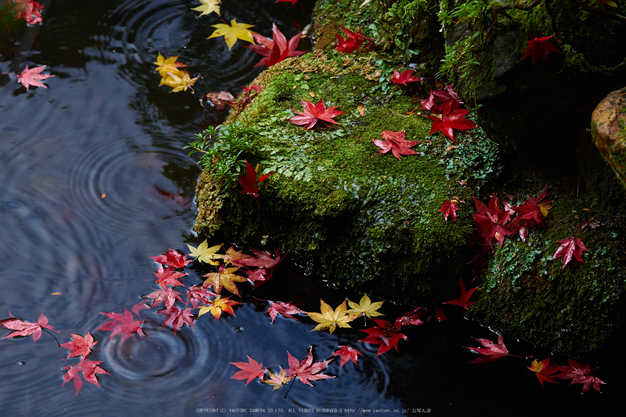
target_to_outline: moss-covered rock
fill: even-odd
[[[593,112],[591,122],[593,139],[596,145],[609,165],[613,169],[621,183],[626,187],[626,87],[622,89],[612,92],[606,97],[600,103]]]

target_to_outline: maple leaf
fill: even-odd
[[[419,307],[411,311],[406,313],[402,316],[396,319],[396,322],[400,323],[402,326],[407,325],[422,325],[425,323],[421,317],[423,313],[422,311],[425,307]]]
[[[382,305],[384,301],[379,301],[372,303],[370,299],[365,293],[358,304],[349,300],[348,299],[348,304],[352,308],[345,313],[352,315],[360,315],[369,317],[382,316],[383,314],[377,311]]]
[[[478,287],[474,287],[467,291],[466,290],[462,277],[460,277],[458,284],[461,290],[461,294],[459,298],[456,298],[450,301],[445,302],[442,304],[450,304],[457,305],[462,307],[467,311],[470,306],[476,303],[470,300],[471,296]]]
[[[339,345],[340,349],[334,352],[331,356],[340,356],[340,367],[341,367],[350,360],[356,365],[358,360],[358,355],[363,355],[362,353],[348,345]]]
[[[219,320],[223,311],[234,316],[236,316],[232,307],[233,306],[241,303],[229,299],[229,297],[224,297],[218,296],[213,300],[209,300],[207,306],[201,306],[198,316],[199,317],[208,312],[212,314],[216,320]]]
[[[310,381],[321,380],[335,377],[320,373],[322,370],[326,369],[327,365],[333,360],[322,361],[313,363],[313,359],[312,348],[310,348],[307,356],[301,363],[287,351],[289,368],[286,372],[287,376],[297,376],[300,382],[312,386]]]
[[[446,136],[454,142],[455,142],[453,129],[462,130],[469,130],[476,127],[476,123],[470,120],[464,119],[463,117],[470,113],[468,109],[456,109],[447,114],[433,115],[427,115],[433,122],[431,128],[430,135],[440,131]]]
[[[478,241],[485,248],[491,247],[493,239],[496,239],[501,247],[505,237],[515,234],[516,232],[504,226],[511,220],[510,211],[500,209],[499,205],[499,201],[494,193],[487,205],[473,197],[476,209],[479,211],[473,215],[478,234],[472,238],[472,243]]]
[[[279,301],[275,302],[273,301],[269,301],[270,305],[264,313],[268,313],[271,318],[271,323],[273,323],[278,314],[281,314],[283,317],[292,319],[297,320],[292,314],[306,314],[308,313],[300,309],[295,305],[291,304],[291,302],[283,302]]]
[[[175,335],[184,324],[189,325],[193,330],[193,326],[195,319],[194,315],[191,312],[191,308],[186,308],[181,310],[176,306],[170,306],[172,307],[158,311],[158,313],[163,315],[167,315],[169,317],[163,322],[162,328],[171,324]]]
[[[437,99],[440,103],[432,110],[442,114],[448,114],[457,109],[463,104],[458,95],[451,85],[447,85],[445,90],[435,90],[431,92]]]
[[[206,287],[212,285],[213,289],[216,294],[220,295],[223,288],[240,297],[240,295],[235,282],[246,282],[247,278],[234,274],[240,268],[236,267],[225,268],[225,266],[221,265],[217,273],[209,273],[204,275],[207,279],[205,280],[203,285]]]
[[[59,345],[62,347],[69,349],[70,353],[68,354],[67,358],[79,356],[82,356],[83,359],[87,357],[91,351],[91,348],[99,342],[93,340],[93,336],[89,333],[84,337],[76,334],[72,334],[72,341]]]
[[[164,302],[167,309],[173,306],[176,300],[183,301],[180,297],[180,292],[174,291],[172,287],[165,289],[158,289],[145,296],[141,297],[148,298],[152,298],[152,302],[150,306],[152,308],[159,305]],[[133,306],[133,311],[137,314],[135,309],[137,306],[137,310],[141,309],[138,305],[143,303],[140,303],[134,307]]]
[[[368,329],[360,330],[369,334],[365,339],[359,341],[372,344],[380,344],[377,356],[386,352],[393,347],[398,353],[398,344],[401,339],[408,340],[407,336],[400,332],[402,323],[396,320],[396,322],[392,323],[385,320],[377,319],[373,319],[377,325]]]
[[[170,248],[168,252],[161,255],[149,258],[163,265],[168,266],[174,268],[183,268],[193,260],[186,259],[188,255],[183,255],[175,250]]]
[[[112,313],[99,313],[111,319],[111,321],[105,323],[96,329],[99,330],[112,331],[109,340],[116,334],[121,333],[122,341],[123,342],[129,338],[133,333],[137,333],[145,337],[146,337],[141,327],[142,321],[133,321],[133,314],[125,308],[125,313],[123,314],[111,312]]]
[[[300,32],[295,35],[287,42],[286,38],[282,32],[280,32],[275,23],[273,24],[273,40],[253,32],[254,40],[258,43],[255,45],[243,45],[247,48],[264,56],[264,58],[253,67],[264,65],[269,67],[289,57],[297,57],[307,52],[297,50],[300,38]]]
[[[535,38],[531,41],[527,41],[528,45],[522,58],[522,60],[530,56],[534,67],[538,57],[545,61],[549,61],[547,55],[551,52],[555,52],[560,53],[560,51],[551,43],[547,41],[553,37],[551,36],[545,36],[547,37]]]
[[[42,23],[42,19],[41,12],[43,9],[45,7],[36,1],[28,0],[11,0],[14,4],[12,11],[15,13],[15,21],[23,17],[29,25],[33,25],[37,23]]]
[[[41,72],[46,66],[45,64],[44,66],[36,67],[29,69],[28,66],[17,76],[18,78],[17,82],[22,84],[28,90],[30,85],[31,86],[47,88],[47,86],[39,81],[55,76],[51,75],[41,74]]]
[[[243,90],[239,97],[236,105],[243,106],[249,101],[255,96],[258,95],[262,88],[256,85],[252,85],[250,87],[244,86],[243,85]]]
[[[499,342],[495,343],[488,339],[478,338],[473,338],[476,340],[483,346],[482,348],[474,347],[465,347],[465,348],[484,356],[474,359],[468,363],[482,363],[494,361],[502,357],[509,356],[513,356],[508,351],[506,347],[503,342],[503,338],[501,334],[498,334],[498,341]]]
[[[158,279],[156,281],[163,289],[167,289],[167,285],[174,286],[185,286],[179,280],[179,278],[189,275],[186,273],[176,272],[174,268],[170,268],[164,269],[163,265],[159,265],[158,271],[154,274]]]
[[[158,52],[157,62],[153,62],[157,67],[155,71],[158,71],[161,77],[166,77],[168,72],[182,76],[182,71],[178,68],[186,67],[184,63],[176,62],[179,56],[172,56],[165,58]]]
[[[212,301],[209,299],[218,295],[211,291],[206,287],[202,285],[197,285],[189,288],[186,293],[187,297],[186,298],[185,305],[191,303],[194,309],[199,304],[197,303],[208,304]]]
[[[548,358],[541,361],[533,360],[532,365],[527,368],[535,373],[542,387],[543,387],[543,382],[558,383],[555,379],[553,374],[559,371],[556,366],[549,365],[550,359]]]
[[[99,386],[99,383],[97,379],[97,374],[105,374],[110,375],[108,372],[100,367],[101,361],[87,361],[83,356],[77,365],[63,367],[67,371],[64,377],[63,385],[73,379],[77,395],[82,386],[82,381],[79,376],[78,371],[83,372],[83,376],[86,381]]]
[[[230,92],[224,91],[219,92],[210,92],[203,95],[200,101],[200,103],[204,108],[203,101],[207,100],[216,110],[220,112],[224,109],[225,105],[233,106],[237,104],[234,97]]]
[[[235,246],[231,246],[226,252],[227,253],[223,256],[222,260],[226,266],[234,262],[236,262],[243,259],[250,258],[251,258],[251,256],[243,253],[243,251],[238,251],[233,247]]]
[[[582,393],[584,393],[592,387],[600,393],[600,384],[606,384],[591,373],[597,368],[591,369],[589,364],[582,365],[572,358],[568,358],[568,362],[569,366],[565,366],[555,365],[561,373],[553,376],[560,379],[572,379],[570,385],[577,383],[583,384]]]
[[[248,272],[248,278],[254,283],[253,290],[262,284],[268,281],[272,276],[279,262],[287,255],[288,251],[281,257],[280,253],[277,248],[275,251],[276,258],[274,259],[269,251],[262,251],[251,247],[250,248],[255,256],[242,259],[234,260],[233,263],[247,267],[258,267],[257,271]]]
[[[60,331],[55,330],[54,327],[48,324],[49,321],[42,311],[41,312],[37,323],[28,322],[15,318],[9,311],[10,319],[5,319],[0,321],[0,326],[4,327],[10,330],[15,330],[6,336],[2,339],[18,337],[26,337],[32,335],[34,344],[41,336],[43,327],[44,328],[60,333]]]
[[[262,378],[264,374],[263,364],[258,362],[247,355],[248,359],[248,362],[231,362],[231,364],[236,366],[241,370],[232,375],[230,379],[242,380],[247,379],[246,385],[256,378]]]
[[[458,201],[454,199],[452,200],[445,200],[441,207],[438,211],[443,213],[444,219],[446,223],[449,216],[450,215],[451,215],[455,222],[457,220],[457,216],[456,212],[459,208],[455,205],[459,202]]]
[[[392,77],[391,81],[397,84],[407,85],[407,82],[423,81],[423,77],[417,77],[413,76],[413,71],[409,69],[400,73],[395,69]]]
[[[278,389],[293,379],[293,376],[287,376],[281,365],[278,375],[274,374],[271,370],[267,370],[269,378],[268,380],[262,380],[261,382],[274,386],[273,390]]]
[[[225,24],[218,24],[212,25],[216,30],[207,39],[224,36],[229,51],[238,39],[249,42],[254,44],[254,39],[251,31],[247,29],[254,26],[243,23],[237,23],[235,19],[231,20],[231,25]]]
[[[181,72],[183,73],[178,72],[178,73],[167,72],[166,75],[162,79],[159,85],[166,85],[174,89],[169,92],[176,92],[185,91],[190,88],[194,85],[198,78],[198,77],[192,79],[186,71]]]
[[[251,195],[256,198],[258,198],[259,189],[256,187],[255,183],[257,180],[257,170],[245,159],[245,167],[246,175],[239,175],[238,178],[239,182],[242,187],[241,194],[247,195]],[[258,178],[258,182],[260,183],[266,179],[270,175],[274,173],[270,172],[265,174]]]
[[[582,255],[583,251],[588,251],[587,247],[584,244],[581,239],[575,237],[570,235],[570,238],[562,240],[558,242],[561,246],[556,251],[552,258],[553,260],[559,257],[564,257],[563,269],[572,258],[573,255],[576,260],[583,263]]]
[[[297,125],[301,125],[308,130],[312,129],[318,125],[326,125],[329,123],[339,124],[333,118],[344,113],[343,111],[335,110],[338,106],[333,106],[329,108],[326,108],[321,97],[317,104],[313,104],[307,101],[300,100],[305,112],[294,111],[297,115],[287,120]]]
[[[221,0],[198,0],[201,4],[201,5],[191,9],[191,10],[203,12],[199,16],[207,15],[214,12],[220,16],[220,6]]]
[[[505,209],[509,209],[518,214],[518,216],[511,222],[510,226],[513,230],[517,230],[519,235],[523,242],[525,242],[529,228],[530,228],[536,225],[543,225],[543,218],[547,215],[552,202],[545,199],[549,195],[546,185],[538,197],[531,196],[520,206],[511,207],[505,202]]]
[[[341,35],[337,35],[338,40],[338,44],[336,48],[337,51],[348,54],[357,51],[361,47],[363,43],[367,38],[363,36],[360,29],[358,33],[349,30],[343,27],[340,28],[344,31],[346,37],[345,41]]]
[[[373,140],[374,144],[382,149],[378,153],[386,153],[391,150],[392,154],[399,160],[401,160],[401,155],[415,155],[420,153],[409,148],[416,145],[420,141],[409,141],[405,139],[405,132],[404,130],[396,132],[386,130],[382,132],[382,137],[385,141],[379,140]]]
[[[190,256],[195,258],[202,263],[207,263],[213,265],[217,265],[220,263],[214,260],[220,259],[225,256],[217,253],[217,251],[221,249],[222,244],[215,245],[209,248],[206,238],[197,248],[187,244],[188,248],[190,251]]]
[[[321,313],[313,312],[307,312],[310,318],[318,323],[320,323],[311,331],[329,329],[330,334],[334,332],[336,326],[343,328],[350,328],[349,322],[353,321],[357,317],[347,313],[346,301],[345,300],[334,310],[320,298]]]

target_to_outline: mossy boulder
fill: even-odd
[[[474,231],[468,202],[488,177],[497,172],[497,146],[477,130],[474,135],[458,134],[455,144],[440,134],[429,136],[431,119],[414,114],[420,102],[400,87],[379,79],[381,71],[375,65],[380,58],[373,53],[348,56],[332,51],[319,51],[294,59],[286,60],[266,70],[254,83],[264,89],[249,106],[233,115],[230,120],[258,138],[255,150],[245,157],[264,172],[274,172],[261,184],[259,200],[235,190],[219,188],[219,183],[209,170],[204,173],[198,186],[199,213],[197,227],[212,234],[217,230],[228,239],[258,245],[265,241],[286,251],[306,270],[335,283],[377,288],[377,293],[411,302],[417,296],[440,300],[453,294],[458,276],[467,261],[468,245]],[[316,102],[321,99],[328,107],[335,106],[346,113],[336,117],[337,124],[309,131],[286,120],[295,115],[294,109],[302,109],[301,99]],[[420,153],[396,159],[391,153],[381,155],[373,140],[381,139],[382,130],[405,131],[407,139],[421,141],[413,148]],[[454,199],[460,201],[459,219],[445,221],[439,210],[444,201]]]
[[[594,142],[600,151],[604,158],[614,171],[622,184],[626,187],[626,87],[622,89],[612,92],[606,97],[600,103],[593,112],[591,125]]]

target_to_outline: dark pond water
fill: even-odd
[[[318,311],[320,296],[335,307],[347,295],[356,302],[361,296],[327,287],[284,262],[271,282],[254,294],[244,293],[244,303],[218,322],[208,315],[197,321],[193,331],[185,326],[176,334],[163,324],[163,316],[142,310],[146,339],[134,334],[127,342],[96,329],[107,320],[100,312],[123,312],[154,288],[155,263],[150,259],[172,247],[187,252],[186,243],[197,245],[201,240],[191,232],[195,217],[194,188],[199,169],[182,148],[196,132],[223,120],[224,115],[198,105],[198,94],[168,94],[154,71],[157,53],[179,56],[193,74],[201,73],[211,91],[229,90],[236,94],[261,71],[252,68],[260,56],[237,45],[229,52],[222,38],[206,40],[220,19],[216,14],[200,17],[190,9],[200,4],[191,0],[57,0],[44,2],[43,24],[27,28],[21,20],[15,23],[3,0],[0,27],[0,71],[19,74],[25,67],[47,65],[49,88],[24,88],[6,74],[0,82],[0,319],[12,314],[33,322],[43,310],[65,344],[72,334],[92,333],[99,342],[89,359],[98,360],[111,375],[99,375],[100,388],[86,382],[77,396],[72,383],[62,387],[65,366],[77,363],[46,334],[34,345],[30,338],[0,340],[0,414],[4,416],[143,416],[244,415],[233,408],[260,415],[401,415],[417,415],[422,410],[436,416],[485,415],[608,415],[622,405],[624,365],[616,359],[603,365],[598,375],[607,382],[602,394],[593,391],[580,396],[580,386],[549,385],[542,389],[526,367],[530,362],[508,357],[492,364],[466,365],[473,355],[461,347],[477,345],[470,336],[496,338],[491,332],[461,319],[455,308],[446,311],[451,320],[408,329],[409,342],[401,341],[399,351],[376,356],[376,348],[359,342],[365,334],[357,331],[313,332],[314,322],[279,319],[271,325],[262,299],[301,301],[303,310]],[[337,378],[315,382],[315,388],[296,383],[287,396],[255,381],[248,385],[230,378],[237,369],[229,364],[250,356],[277,370],[279,365],[287,366],[287,351],[302,360],[313,345],[317,360],[323,360],[347,343],[364,353],[357,366],[331,363],[326,371]],[[254,24],[257,31],[269,37],[273,21],[290,37],[310,19],[298,4],[223,0],[222,19]],[[516,353],[546,358],[550,353],[509,339],[507,346]],[[386,303],[384,310],[390,319],[411,309]],[[184,281],[195,285],[200,270]]]

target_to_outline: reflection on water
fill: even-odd
[[[223,1],[221,18],[215,15],[199,17],[193,0],[48,0],[45,7],[44,24],[27,28],[5,13],[0,28],[0,71],[18,73],[26,66],[49,65],[49,88],[24,89],[5,75],[0,82],[0,248],[0,316],[14,315],[34,322],[42,309],[61,334],[61,344],[69,340],[71,333],[83,335],[90,331],[99,342],[89,359],[98,360],[111,375],[100,375],[101,388],[86,383],[77,397],[71,384],[61,387],[65,365],[74,364],[47,334],[38,341],[5,339],[0,344],[0,401],[3,416],[170,416],[197,415],[196,409],[231,408],[282,408],[287,416],[289,408],[388,409],[431,409],[433,415],[455,416],[478,411],[496,413],[487,403],[523,401],[514,408],[538,415],[536,404],[550,400],[545,393],[577,406],[600,409],[594,393],[586,394],[584,404],[563,396],[567,387],[540,388],[536,383],[508,389],[512,377],[524,381],[524,365],[471,367],[463,365],[472,356],[460,347],[471,342],[464,323],[446,323],[414,331],[397,352],[376,356],[376,349],[358,342],[364,336],[347,331],[311,332],[313,325],[279,318],[274,325],[263,312],[267,304],[249,297],[230,315],[217,322],[208,316],[174,334],[169,327],[162,328],[163,316],[143,310],[145,338],[135,335],[122,344],[119,336],[109,339],[109,333],[95,330],[107,319],[99,312],[121,312],[153,289],[155,265],[149,258],[171,248],[187,249],[185,243],[197,240],[191,233],[195,215],[194,188],[199,169],[181,148],[203,127],[220,122],[225,115],[198,106],[199,93],[168,94],[153,69],[157,54],[180,56],[194,74],[200,73],[211,91],[231,90],[236,93],[262,70],[252,68],[261,56],[237,45],[229,52],[223,39],[206,39],[220,19],[251,23],[259,33],[269,37],[273,21],[289,38],[310,20],[298,5],[271,0]],[[252,356],[273,369],[287,365],[287,352],[303,359],[312,345],[319,360],[330,357],[339,344],[358,346],[364,354],[357,365],[332,362],[326,372],[338,378],[316,382],[314,388],[297,383],[286,397],[261,383],[244,384],[229,378],[237,370],[230,363]],[[288,269],[259,290],[259,297],[287,301],[297,298],[309,312],[319,309],[319,290],[340,300],[345,294],[322,287]],[[355,410],[329,415],[364,415]]]

